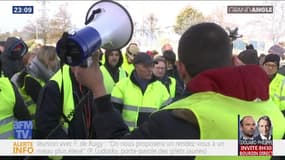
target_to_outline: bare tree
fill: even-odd
[[[181,34],[188,28],[193,25],[203,21],[205,19],[203,14],[202,13],[191,6],[188,6],[182,10],[178,15],[176,18],[176,25],[174,26],[174,30],[177,34]]]
[[[153,43],[156,43],[158,33],[159,33],[160,28],[158,25],[158,19],[154,13],[151,13],[143,17],[142,23],[135,23],[135,30],[134,35],[135,33],[136,40],[141,40],[142,45],[147,46],[151,46],[156,45]]]
[[[213,10],[208,16],[206,16],[205,20],[208,22],[212,22],[218,24],[223,27],[223,28],[227,30],[227,28],[233,29],[234,28],[238,26],[238,24],[237,24],[233,21],[229,21],[227,18],[228,14],[227,16],[227,10],[226,6],[222,6],[224,7],[218,7]]]
[[[39,1],[41,4],[41,8],[38,10],[41,14],[37,17],[34,19],[30,19],[27,24],[23,29],[22,31],[28,39],[43,39],[44,44],[46,44],[47,40],[47,35],[49,31],[48,25],[49,23],[49,19],[47,16],[48,8],[47,10],[46,3],[47,3],[46,0]]]
[[[64,5],[60,6],[58,11],[53,17],[50,21],[49,26],[51,27],[49,27],[51,31],[50,32],[48,35],[48,39],[50,43],[55,43],[60,38],[63,33],[64,32],[69,30],[70,28],[71,30],[72,25],[70,17],[70,13],[67,11],[66,6],[67,5]]]
[[[157,25],[158,25],[158,18],[153,14],[155,13],[150,13],[146,18],[145,22],[144,23],[146,29],[145,30],[149,37],[152,37],[150,38],[155,39],[156,36],[155,35],[158,29],[159,29]]]
[[[224,27],[230,27],[232,24],[226,20],[227,12],[226,7],[218,7],[214,9],[206,18],[207,21],[212,22],[213,22],[220,25]]]
[[[27,25],[24,27],[22,32],[26,34],[29,40],[30,39],[37,39],[41,38],[44,39],[46,32],[47,28],[44,28],[44,26],[47,26],[43,23],[47,23],[41,18],[36,18],[38,19],[30,20],[29,20]],[[45,21],[48,21],[46,18]]]
[[[285,2],[279,1],[273,1],[269,3],[266,3],[266,5],[272,5],[273,7],[273,14],[268,14],[258,15],[257,18],[256,18],[249,23],[248,26],[251,26],[251,30],[256,33],[261,34],[260,38],[261,37],[265,37],[271,39],[274,44],[278,43],[281,37],[284,36],[285,36],[285,10]]]
[[[136,41],[136,40],[139,35],[137,34],[139,34],[138,23],[139,22],[133,21],[133,33],[132,40]]]
[[[24,27],[23,31],[27,36],[28,34],[31,39],[39,39],[39,38],[44,40],[44,44],[47,43],[56,43],[64,31],[68,31],[72,26],[71,22],[70,15],[67,10],[66,5],[61,5],[59,8],[57,13],[51,18],[47,18],[46,16],[42,16],[37,18],[33,20],[30,20],[28,24]]]

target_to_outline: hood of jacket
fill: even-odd
[[[247,101],[252,101],[257,99],[266,100],[269,98],[269,79],[265,72],[257,65],[243,65],[245,66],[232,67],[228,67],[208,70],[199,74],[189,81],[187,85],[187,91],[193,93],[211,91],[219,93],[228,96],[236,98]]]
[[[118,68],[122,65],[123,61],[123,57],[121,51],[119,50],[113,50],[115,51],[119,51],[119,60],[116,66],[114,67],[111,66],[109,62],[109,55],[111,54],[112,50],[108,51],[106,51],[104,55],[105,57],[105,64],[104,65],[109,68]]]
[[[6,42],[5,42],[3,55],[11,59],[22,59],[23,56],[27,53],[28,49],[28,48],[25,42],[22,40],[16,37],[11,37],[7,38]],[[18,51],[16,52],[12,50],[16,48],[16,47],[20,47],[22,48]]]
[[[2,67],[3,72],[6,77],[10,78],[16,73],[21,71],[24,67],[23,61],[22,58],[25,53],[26,53],[28,48],[27,48],[26,44],[22,40],[15,37],[9,37],[5,43],[5,47],[4,51],[1,55],[1,59]],[[18,45],[22,45],[22,50],[21,50],[18,52],[14,52],[13,49]]]
[[[31,75],[44,81],[45,82],[49,80],[55,72],[56,71],[53,71],[49,69],[40,61],[39,60],[37,57],[34,57],[31,62],[29,66],[27,68],[27,73],[31,74]]]

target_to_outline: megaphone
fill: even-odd
[[[81,64],[97,50],[100,48],[107,49],[118,49],[122,48],[128,44],[132,37],[133,31],[133,22],[131,17],[127,10],[123,6],[116,2],[111,0],[102,0],[93,4],[89,9],[86,15],[85,24],[86,26],[80,30],[71,34],[63,34],[62,38],[57,42],[56,49],[59,56],[63,62],[67,64],[72,66],[76,66]]]

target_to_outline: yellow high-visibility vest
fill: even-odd
[[[14,106],[16,102],[16,99],[14,90],[12,85],[10,81],[7,77],[0,77],[0,139],[14,139],[14,130],[13,132],[14,127],[13,126],[15,118],[14,115]]]
[[[71,79],[69,69],[71,68],[67,65],[65,65],[62,67],[62,71],[61,69],[57,71],[57,73],[50,79],[54,81],[58,84],[58,85],[60,92],[63,92],[64,92],[63,103],[63,113],[68,119],[70,121],[74,118],[72,117],[73,116],[69,117],[68,116],[74,109],[74,108],[73,89]],[[63,128],[68,135],[68,124],[66,121],[63,126]],[[63,87],[62,86],[62,79],[63,81]],[[63,89],[63,91],[62,91],[62,87]]]
[[[262,116],[266,115],[270,117],[273,127],[273,139],[282,139],[285,132],[285,119],[277,106],[273,103],[271,99],[264,101],[255,101],[257,102],[244,101],[236,98],[225,96],[221,94],[213,92],[200,92],[202,93],[197,93],[175,102],[164,108],[165,109],[187,109],[194,113],[199,125],[200,131],[200,139],[211,140],[219,140],[228,139],[237,140],[239,131],[238,124],[238,114],[241,117],[251,115],[256,121]],[[221,157],[217,156],[213,157],[209,156],[197,156],[196,159],[245,159],[244,157]],[[250,156],[245,158],[248,159],[270,159],[270,156],[258,157]]]
[[[100,66],[100,68],[101,72],[102,70],[104,85],[106,89],[107,94],[111,94],[112,90],[115,85],[115,83],[112,77],[104,65]],[[123,78],[127,77],[126,73],[123,69],[119,68],[119,80],[123,79]]]
[[[279,107],[281,111],[284,111],[285,109],[285,76],[279,73],[278,72],[271,82],[269,88],[270,96],[275,104]]]
[[[36,106],[36,102],[34,102],[30,95],[27,94],[25,89],[26,87],[24,84],[22,87],[18,89],[20,94],[22,97],[26,106],[27,106],[29,112],[32,117],[33,124],[33,128],[35,125],[35,118]],[[42,87],[44,86],[45,82],[39,79],[34,77],[29,74],[25,75],[24,80],[24,82],[26,78],[30,77],[37,81],[41,86]],[[25,85],[25,82],[24,83]]]
[[[111,101],[119,104],[123,104],[122,115],[123,118],[125,122],[128,126],[130,130],[132,130],[138,126],[138,121],[140,112],[149,113],[151,113],[156,111],[160,109],[164,104],[169,103],[170,100],[170,96],[165,86],[159,81],[158,80],[148,84],[144,94],[143,94],[141,90],[137,85],[132,82],[130,78],[125,78],[118,82],[113,89],[111,96]]]

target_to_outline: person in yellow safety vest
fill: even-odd
[[[156,56],[154,59],[154,64],[153,73],[165,86],[170,94],[170,95],[172,99],[178,99],[181,95],[182,97],[184,89],[183,91],[182,85],[181,87],[176,81],[176,79],[170,76],[166,73],[167,68],[166,67],[166,61],[164,57],[162,56]]]
[[[111,94],[113,88],[115,84],[116,83],[120,80],[126,77],[127,77],[127,73],[121,68],[122,62],[123,64],[123,59],[122,54],[120,49],[115,49],[117,50],[106,50],[104,56],[105,54],[105,61],[104,65],[102,65],[101,64],[100,69],[102,72],[104,80],[104,84],[108,94]]]
[[[134,66],[133,61],[135,55],[140,51],[138,45],[135,43],[130,43],[126,49],[126,52],[123,57],[123,61],[122,68],[127,72],[128,76],[132,74],[130,73],[134,70]]]
[[[176,63],[177,62],[176,60],[176,56],[174,52],[175,51],[169,50],[167,50],[163,52],[162,55],[165,58],[166,62],[166,71],[167,69],[166,73],[167,75],[172,77],[176,79],[177,84],[183,88],[184,90],[185,86],[185,85],[180,75],[179,74]]]
[[[26,106],[25,105],[23,100],[17,89],[17,87],[6,77],[2,77],[0,74],[0,139],[16,139],[17,137],[14,133],[14,122],[17,121],[24,121],[31,120],[32,118]],[[0,156],[0,160],[21,160],[25,158],[26,157],[19,156],[15,157],[11,156]]]
[[[275,77],[278,71],[280,63],[280,57],[278,55],[274,54],[268,54],[268,56],[267,54],[263,63],[263,66],[262,66],[264,70],[268,76],[269,80],[272,81]]]
[[[275,104],[279,107],[285,117],[285,90],[282,88],[284,88],[285,80],[285,67],[283,67],[279,69],[280,62],[280,58],[279,55],[275,54],[269,54],[265,56],[265,59],[262,67],[267,74],[270,80],[270,85],[269,90],[270,96]]]
[[[116,110],[114,110],[108,94],[98,87],[104,85],[100,77],[100,73],[96,72],[98,77],[95,85],[93,80],[83,82],[87,86],[94,89],[92,91],[98,95],[95,100],[95,104],[98,111],[94,118],[95,131],[99,136],[96,138],[112,138],[116,137],[134,139],[190,139],[213,140],[238,140],[239,124],[239,117],[250,116],[256,119],[265,115],[270,117],[272,124],[274,128],[272,132],[274,140],[285,138],[285,119],[277,106],[272,101],[269,96],[269,81],[267,76],[263,70],[257,65],[240,65],[240,61],[237,57],[232,55],[232,45],[228,34],[222,27],[214,23],[200,23],[190,27],[184,32],[179,41],[178,53],[179,57],[178,65],[180,74],[187,84],[186,90],[190,93],[181,99],[152,114],[147,121],[132,132],[129,132],[128,128]],[[192,159],[270,159],[270,156],[248,157],[236,156],[225,157],[198,156],[187,158]],[[94,69],[99,70],[99,68]]]
[[[0,75],[0,139],[14,139],[14,121],[17,120],[31,120],[31,116],[28,111],[21,96],[17,90],[16,85],[15,87],[11,81],[6,77],[1,77]]]
[[[77,80],[85,68],[77,66],[73,67],[69,67],[68,65],[64,65],[61,69],[57,71],[55,75],[47,82],[39,96],[39,99],[37,105],[38,108],[36,114],[36,123],[38,138],[45,138],[49,136],[48,138],[52,139],[56,138],[63,139],[85,139],[91,137],[91,123],[92,113],[95,113],[92,109],[93,98],[88,89],[77,82]],[[65,122],[63,126],[51,133],[52,129],[53,131],[62,119]],[[83,97],[85,98],[80,106],[76,106]],[[72,113],[76,108],[74,107],[79,107],[73,115]]]
[[[284,70],[282,71],[278,71],[278,72],[274,78],[271,82],[270,85],[270,89],[269,91],[272,99],[275,104],[279,107],[282,112],[285,118],[285,86],[285,74]]]
[[[58,59],[55,47],[51,46],[42,46],[37,54],[25,68],[25,69],[20,72],[16,77],[12,76],[12,80],[17,86],[21,95],[22,96],[29,111],[32,116],[33,120],[33,124],[35,127],[35,121],[34,123],[36,108],[36,103],[38,99],[39,94],[44,85],[59,68],[59,59]]]
[[[92,91],[80,83],[78,83],[83,81],[91,79],[96,81],[97,77],[92,76],[93,72],[92,67],[93,65],[99,68],[99,55],[97,51],[95,51],[94,56],[96,59],[93,58],[91,67],[81,65],[77,66],[73,66],[63,65],[51,78],[46,84],[40,93],[39,98],[37,103],[36,120],[36,124],[37,134],[35,138],[40,139],[91,139],[95,138],[96,134],[93,130],[93,115],[95,114],[93,97],[96,97],[96,93],[92,95]],[[47,158],[55,160],[64,159],[66,157],[58,156],[50,156]],[[78,158],[81,159],[87,159],[91,157],[86,157],[84,158]],[[100,89],[105,89],[103,84]]]
[[[155,78],[152,73],[153,65],[153,60],[150,56],[143,52],[141,52],[134,56],[134,60],[135,70],[131,73],[130,77],[121,80],[117,83],[113,89],[111,96],[112,96],[112,101],[114,105],[120,112],[125,122],[129,127],[130,130],[132,130],[144,122],[152,112],[154,112],[158,110],[165,105],[171,100],[170,95],[167,90],[162,83]]]

